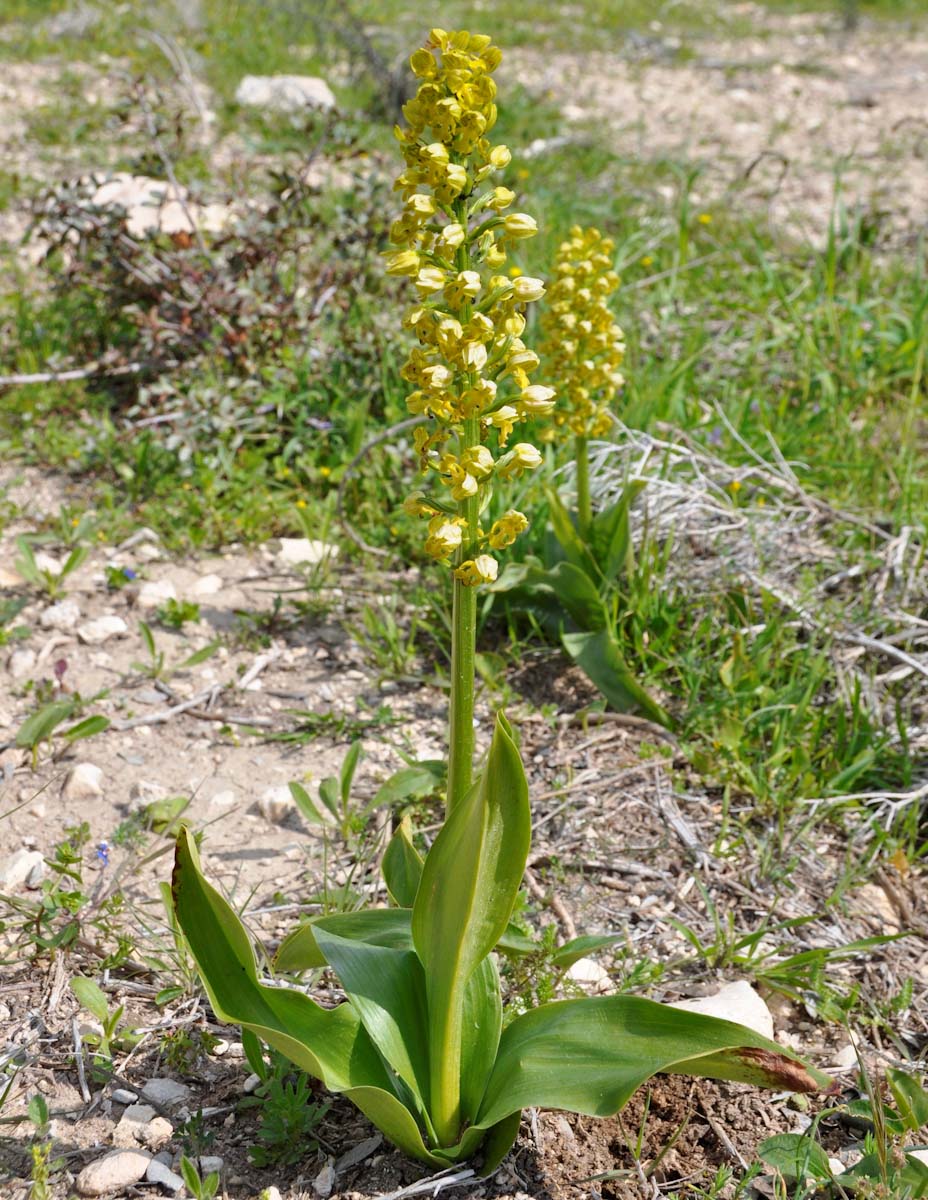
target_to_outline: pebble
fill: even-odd
[[[177,594],[174,584],[168,579],[156,581],[152,580],[144,582],[138,593],[137,603],[140,608],[156,608],[171,600],[177,600]]]
[[[173,1194],[180,1192],[185,1186],[182,1178],[178,1175],[166,1164],[156,1159],[152,1159],[148,1165],[145,1177],[147,1182],[158,1185]]]
[[[246,1079],[243,1085],[243,1089],[246,1094],[250,1094],[256,1091],[262,1081],[260,1076],[255,1073],[251,1073]]]
[[[40,550],[34,553],[34,561],[38,570],[46,573],[52,576],[56,576],[60,575],[64,561],[44,551]]]
[[[223,588],[224,584],[222,577],[216,574],[208,574],[197,579],[189,590],[192,595],[197,596],[211,596],[216,594]]]
[[[0,889],[13,890],[27,883],[36,869],[44,869],[44,858],[41,852],[27,849],[21,849],[16,851],[0,864]]]
[[[100,644],[112,638],[126,636],[129,631],[128,624],[121,618],[114,615],[104,615],[89,621],[77,627],[77,635],[80,641],[86,644]]]
[[[54,629],[67,632],[73,630],[80,619],[80,608],[74,600],[66,599],[51,605],[42,611],[39,617],[39,624],[45,629]]]
[[[62,797],[66,800],[84,800],[103,795],[103,774],[102,769],[91,763],[83,762],[75,765],[70,772],[62,788]]]
[[[578,960],[570,966],[567,972],[567,977],[588,991],[600,994],[613,990],[610,975],[601,965],[591,958],[586,957]]]
[[[384,1140],[381,1134],[375,1134],[359,1143],[339,1157],[335,1164],[335,1171],[337,1175],[357,1165],[366,1159],[378,1149]]]
[[[199,1157],[199,1166],[202,1177],[212,1173],[220,1173],[224,1165],[224,1159],[220,1156],[214,1156],[204,1155]]]
[[[35,890],[41,887],[45,874],[45,864],[44,860],[33,865],[28,874],[25,881],[25,885],[28,890]]]
[[[136,1103],[127,1107],[115,1128],[113,1135],[114,1146],[131,1147],[144,1140],[143,1130],[156,1115],[156,1110],[149,1105]]]
[[[330,1196],[334,1189],[336,1176],[334,1165],[330,1160],[317,1175],[313,1181],[312,1187],[315,1194],[324,1200]]]
[[[209,803],[218,807],[227,807],[236,804],[236,796],[234,791],[226,789],[215,793],[210,799]]]
[[[741,980],[726,985],[716,993],[706,996],[674,1003],[671,1007],[727,1020],[744,1026],[769,1039],[773,1039],[773,1019],[765,1003],[747,981]]]
[[[335,107],[335,98],[327,83],[320,77],[282,74],[267,76],[246,75],[238,85],[235,95],[236,103],[243,106],[256,107],[275,112],[298,112],[308,108],[331,109]]]
[[[849,1070],[857,1067],[858,1063],[858,1056],[856,1048],[853,1044],[848,1044],[835,1055],[833,1060],[834,1066],[842,1070]]]
[[[272,824],[281,824],[291,813],[296,811],[296,806],[288,787],[283,785],[279,785],[267,789],[257,801],[258,810],[265,819]]]
[[[276,556],[278,562],[283,565],[293,566],[302,565],[315,565],[327,559],[331,561],[337,557],[339,552],[339,546],[318,540],[302,538],[280,538],[280,548]]]
[[[79,1195],[93,1197],[121,1191],[138,1182],[145,1176],[151,1162],[151,1156],[148,1152],[138,1149],[116,1149],[90,1164],[81,1171],[76,1180],[76,1189]]]
[[[123,1105],[129,1105],[133,1104],[137,1101],[138,1097],[136,1093],[124,1088],[115,1088],[111,1094],[112,1100],[116,1103]]]
[[[173,1137],[174,1127],[168,1120],[157,1115],[146,1125],[141,1130],[140,1139],[149,1149],[156,1150],[165,1145]]]
[[[131,785],[129,793],[129,809],[130,813],[138,812],[159,801],[165,799],[170,795],[168,789],[156,782],[145,780],[137,780]]]
[[[8,665],[10,673],[14,679],[20,679],[30,675],[36,664],[36,652],[29,648],[19,648],[10,655]]]
[[[143,1087],[141,1093],[143,1100],[147,1100],[158,1106],[169,1108],[177,1108],[186,1102],[190,1094],[190,1088],[184,1084],[169,1078],[155,1078],[148,1081]]]

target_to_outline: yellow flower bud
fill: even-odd
[[[466,233],[462,225],[455,222],[445,226],[439,237],[439,241],[442,246],[452,249],[455,249],[465,241]]]
[[[517,443],[508,453],[498,460],[496,467],[496,473],[502,478],[507,479],[519,477],[525,470],[534,469],[541,465],[543,460],[538,450],[529,443]]]
[[[533,217],[524,213],[513,213],[505,216],[503,228],[506,236],[516,239],[526,238],[534,236],[538,231],[537,223]]]
[[[421,295],[429,295],[442,290],[446,281],[445,273],[439,268],[431,267],[425,267],[418,272],[415,284]]]
[[[455,577],[466,586],[474,586],[495,581],[498,574],[498,563],[491,555],[479,555],[475,559],[465,561],[453,572]]]
[[[513,543],[519,535],[528,528],[529,523],[524,514],[515,510],[508,510],[492,527],[488,539],[488,543],[492,549],[499,550],[507,547]]]
[[[497,170],[506,168],[511,161],[511,151],[504,145],[499,145],[490,150],[489,160],[490,164]]]
[[[391,275],[407,275],[414,276],[419,272],[421,257],[413,250],[403,250],[386,254],[386,272]]]
[[[498,186],[493,191],[488,202],[488,206],[498,212],[500,212],[511,205],[515,199],[515,193],[506,187]]]
[[[523,414],[535,417],[550,414],[554,407],[554,398],[556,394],[553,388],[535,384],[525,388],[519,397],[518,404],[519,409]]]
[[[522,304],[539,300],[545,293],[545,287],[542,280],[527,276],[517,277],[513,282],[513,295]]]

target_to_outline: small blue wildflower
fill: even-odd
[[[97,859],[101,862],[104,867],[109,865],[109,848],[108,843],[104,840],[99,843],[96,854]]]
[[[129,567],[123,567],[122,572],[125,578],[130,581],[137,579],[137,572]]]

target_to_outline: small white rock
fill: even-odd
[[[136,1103],[127,1107],[113,1132],[113,1139],[114,1145],[124,1147],[132,1147],[143,1140],[143,1130],[156,1115],[156,1110],[149,1105]]]
[[[773,1019],[765,1003],[747,981],[741,980],[726,985],[715,994],[674,1003],[671,1007],[727,1020],[744,1026],[769,1039],[773,1038]]]
[[[60,575],[64,561],[44,551],[39,550],[34,553],[34,562],[39,571],[45,572],[52,576],[56,576]]]
[[[297,112],[308,107],[326,110],[335,107],[335,98],[328,85],[320,78],[311,76],[285,75],[259,76],[246,75],[239,84],[235,94],[236,103],[243,106],[257,107],[275,112]]]
[[[139,1140],[151,1150],[157,1150],[170,1141],[174,1133],[174,1127],[168,1120],[160,1116],[156,1116],[140,1129]]]
[[[112,638],[126,636],[128,632],[128,624],[121,618],[114,615],[104,615],[84,623],[77,628],[77,635],[80,641],[86,644],[100,644]]]
[[[170,1193],[175,1194],[182,1190],[184,1186],[184,1180],[172,1171],[170,1167],[156,1159],[152,1159],[148,1165],[145,1178],[147,1182],[158,1185]]]
[[[195,581],[190,589],[190,593],[195,596],[211,596],[217,594],[222,588],[224,584],[223,578],[216,574],[208,574],[199,578]]]
[[[313,1192],[323,1200],[329,1197],[334,1190],[336,1174],[333,1163],[329,1160],[317,1175],[313,1181]]]
[[[45,873],[45,865],[44,860],[34,864],[29,871],[25,881],[25,885],[28,890],[35,890],[41,887]]]
[[[567,978],[578,984],[588,991],[601,994],[611,990],[612,986],[609,974],[601,965],[591,958],[586,957],[578,960],[567,970]]]
[[[0,864],[0,890],[13,890],[26,883],[35,869],[44,867],[44,859],[41,852],[27,849],[21,849],[16,851],[8,858]]]
[[[124,1088],[116,1088],[111,1092],[111,1097],[114,1102],[123,1105],[134,1105],[138,1098],[137,1093]]]
[[[92,763],[77,763],[70,772],[62,789],[62,797],[67,800],[76,801],[88,799],[103,795],[103,770]]]
[[[77,603],[69,598],[53,604],[44,610],[39,617],[39,624],[44,628],[68,632],[74,629],[80,618],[80,609]]]
[[[844,1163],[839,1159],[835,1157],[829,1157],[828,1162],[830,1168],[835,1177],[844,1174],[846,1168]]]
[[[79,1195],[91,1197],[100,1196],[113,1192],[119,1192],[138,1182],[145,1176],[151,1161],[151,1156],[147,1151],[136,1149],[119,1149],[111,1152],[85,1167],[77,1177],[76,1188]]]
[[[227,807],[236,804],[236,796],[234,791],[226,789],[218,792],[213,795],[210,800],[210,804],[219,807]]]
[[[150,805],[168,797],[169,790],[157,782],[145,780],[137,780],[131,785],[129,795],[129,812],[134,813],[144,810]]]
[[[224,1163],[224,1159],[220,1156],[214,1156],[202,1155],[199,1159],[199,1164],[201,1175],[205,1176],[211,1173],[221,1173]]]
[[[858,1056],[856,1048],[853,1044],[848,1044],[839,1051],[835,1056],[833,1060],[834,1066],[842,1070],[849,1070],[857,1067],[858,1063]]]
[[[246,1094],[250,1094],[256,1091],[262,1081],[260,1076],[255,1073],[251,1073],[245,1080],[243,1085],[243,1089]]]
[[[339,546],[318,540],[303,538],[281,538],[279,550],[276,557],[280,564],[289,566],[308,565],[316,565],[326,560],[332,561],[339,555]]]
[[[169,1078],[155,1078],[148,1081],[143,1087],[141,1093],[142,1098],[158,1106],[169,1108],[177,1108],[186,1102],[190,1094],[190,1088],[184,1084]]]
[[[138,606],[142,608],[156,608],[164,604],[169,600],[177,600],[177,594],[174,584],[170,579],[163,580],[150,580],[145,582],[139,590],[137,601]]]
[[[36,652],[30,648],[23,647],[13,651],[8,660],[8,668],[13,678],[18,679],[24,678],[30,674],[36,665]]]
[[[296,811],[295,802],[287,786],[279,785],[267,789],[257,801],[257,806],[262,816],[272,824],[280,824],[292,813]]]

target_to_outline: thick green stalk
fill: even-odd
[[[476,589],[455,578],[453,585],[451,684],[449,722],[449,748],[447,810],[448,814],[467,793],[471,786],[475,743],[474,731],[475,649],[477,600]],[[464,543],[457,557],[458,564],[473,556],[475,548],[479,501],[475,497],[459,504],[459,512],[467,521]],[[476,435],[473,440],[467,440],[462,449],[478,443]],[[478,424],[475,420],[466,425]]]
[[[592,513],[590,493],[589,476],[588,445],[585,437],[577,435],[575,441],[577,509],[579,530],[584,539],[588,539],[590,526],[592,522]]]
[[[451,1147],[459,1141],[461,1134],[461,1101],[460,1092],[463,1033],[463,992],[455,992],[435,1002],[440,1022],[433,1030],[432,1045],[439,1050],[430,1056],[430,1091],[431,1095],[430,1114],[439,1146]]]

